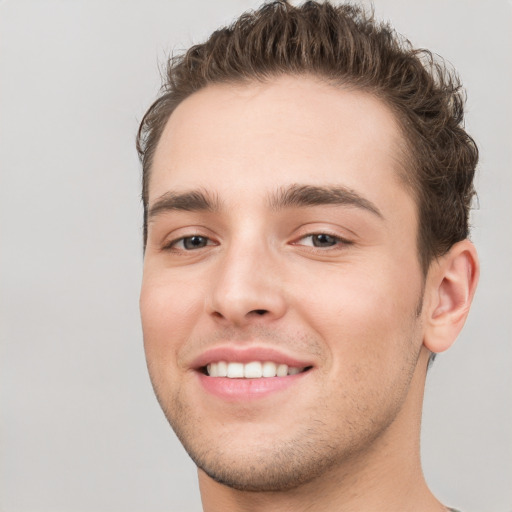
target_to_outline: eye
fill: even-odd
[[[335,236],[324,233],[316,233],[305,236],[298,240],[297,244],[307,246],[311,246],[317,248],[328,248],[336,246],[342,244],[349,244],[350,242]]]
[[[213,242],[208,238],[204,236],[198,235],[191,235],[193,236],[183,237],[173,241],[165,248],[189,251],[203,248],[209,245],[213,245]]]

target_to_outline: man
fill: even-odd
[[[429,490],[422,475],[419,452],[421,410],[427,366],[433,355],[450,348],[465,322],[480,272],[476,252],[468,237],[468,215],[478,154],[475,144],[462,127],[463,103],[458,82],[425,52],[417,52],[391,30],[353,6],[310,3],[298,7],[277,1],[245,16],[170,63],[163,93],[148,111],[141,124],[138,145],[143,165],[145,259],[141,309],[147,363],[153,386],[166,417],[197,466],[204,511],[449,511]]]

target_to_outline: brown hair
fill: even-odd
[[[170,59],[160,97],[151,105],[141,122],[137,138],[137,147],[143,168],[144,242],[147,236],[148,185],[154,152],[167,121],[178,104],[195,92],[211,84],[269,80],[281,75],[314,75],[333,84],[341,84],[370,93],[384,101],[394,112],[402,128],[406,149],[400,174],[405,183],[410,186],[417,202],[419,221],[418,244],[420,261],[425,273],[432,259],[447,252],[453,244],[468,237],[468,220],[471,201],[474,194],[473,177],[478,158],[478,150],[473,140],[465,131],[463,125],[464,96],[458,77],[427,51],[414,49],[408,41],[395,33],[389,25],[375,21],[372,15],[353,5],[338,5],[308,1],[297,8],[286,1],[273,1],[252,12],[245,13],[230,26],[215,31],[205,43],[193,46],[186,53]]]

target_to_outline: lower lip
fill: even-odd
[[[202,373],[198,373],[199,379],[203,387],[207,392],[224,400],[232,401],[247,400],[262,398],[287,389],[297,383],[307,375],[311,370],[297,374],[284,377],[274,377],[254,379],[238,378],[210,377]]]

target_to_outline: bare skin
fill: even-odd
[[[311,78],[284,77],[265,84],[211,86],[186,99],[171,116],[155,154],[149,191],[150,218],[141,297],[141,309],[147,362],[155,391],[167,418],[198,467],[204,511],[384,511],[410,510],[421,512],[446,510],[425,485],[419,457],[419,438],[422,403],[428,356],[450,347],[464,323],[479,275],[476,253],[470,241],[459,242],[423,275],[416,245],[418,225],[415,202],[399,178],[401,135],[394,116],[381,102],[364,93],[335,88]],[[207,373],[220,361],[238,363],[273,361],[297,368],[298,374],[256,378],[226,378]]]

